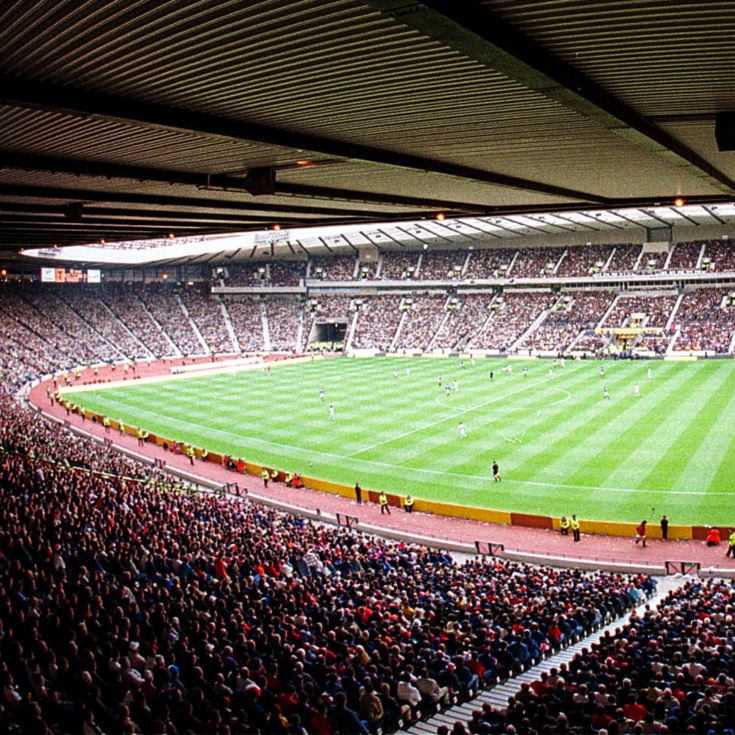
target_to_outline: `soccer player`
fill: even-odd
[[[523,374],[524,378],[527,378],[528,376],[528,369],[529,368],[525,367],[523,369]]]
[[[457,392],[458,392],[459,388],[459,382],[460,381],[456,380],[454,382],[454,391]]]
[[[467,433],[465,425],[461,422],[460,422],[458,427],[459,435],[460,439],[465,439],[467,435]]]
[[[448,397],[451,393],[451,388],[448,382],[445,386],[445,393]]]
[[[647,379],[649,379],[649,381],[652,377],[652,371],[650,367],[647,370]]]
[[[641,541],[644,548],[647,546],[647,532],[646,528],[647,522],[648,521],[644,520],[637,526],[635,540],[636,545]]]
[[[639,383],[636,383],[634,386],[634,393],[635,397],[640,397],[640,387]]]
[[[490,376],[490,381],[493,381],[494,377],[494,372],[492,371],[490,371],[489,378]]]
[[[608,400],[610,399],[608,388],[606,384],[603,387],[603,399]]]
[[[498,482],[501,481],[501,477],[499,471],[499,466],[496,460],[493,460],[492,466],[493,478],[494,482]]]
[[[320,400],[323,401],[325,400],[325,391],[323,387],[322,386],[319,390],[319,392]]]
[[[604,366],[600,366],[599,373],[600,377],[603,378],[605,377],[605,371]]]
[[[438,383],[438,386],[441,387],[442,385],[443,379],[441,375],[439,375],[437,379]]]
[[[553,377],[553,370],[554,369],[550,368],[548,370],[548,375],[549,377]]]
[[[335,409],[333,404],[329,404],[329,408],[328,406],[330,420],[333,421],[335,420]]]

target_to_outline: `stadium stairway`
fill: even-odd
[[[531,683],[539,679],[541,672],[546,672],[572,660],[575,655],[598,641],[608,632],[612,633],[626,623],[633,611],[640,614],[648,607],[656,608],[670,592],[678,589],[686,583],[688,577],[681,575],[657,577],[658,585],[655,594],[624,614],[603,625],[588,636],[579,640],[561,651],[554,653],[540,662],[521,673],[479,693],[476,697],[468,701],[438,712],[427,719],[419,721],[405,730],[399,730],[394,735],[436,735],[438,727],[445,724],[451,732],[453,724],[457,721],[467,722],[471,719],[473,711],[481,708],[483,704],[490,703],[494,709],[507,707],[508,698],[516,694],[524,683]]]
[[[180,295],[176,294],[175,298],[176,298],[181,309],[189,325],[201,346],[204,354],[210,354],[211,352],[204,337],[189,312],[183,300]]]

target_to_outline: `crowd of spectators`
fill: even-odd
[[[402,313],[399,308],[403,297],[392,295],[378,295],[365,299],[361,299],[360,309],[353,338],[352,347],[358,349],[374,349],[382,351],[387,351],[391,345],[400,321]]]
[[[353,280],[355,277],[356,257],[352,256],[343,256],[326,257],[321,256],[312,258],[310,262],[310,278],[320,280],[335,280],[346,281]]]
[[[296,351],[298,331],[300,319],[303,312],[303,301],[298,297],[289,296],[283,297],[270,296],[266,303],[266,308],[269,330],[271,349],[278,351]]]
[[[549,292],[506,292],[503,296],[495,299],[491,306],[489,316],[478,333],[471,338],[468,344],[469,348],[505,351],[510,349],[514,344],[541,314],[546,309],[550,308],[558,298]]]
[[[615,294],[609,291],[585,292],[573,292],[564,298],[555,309],[550,312],[538,328],[528,335],[519,346],[520,349],[560,352],[569,348],[583,331],[594,329],[614,300]]]
[[[68,286],[59,292],[59,297],[79,316],[80,320],[110,344],[115,346],[123,355],[131,359],[145,359],[151,357],[152,353],[145,346],[114,314],[105,304],[97,292],[82,286]]]
[[[228,331],[220,298],[210,295],[195,287],[191,287],[181,290],[180,297],[189,314],[212,353],[232,353],[237,351]]]
[[[706,263],[706,269],[718,272],[731,271],[735,271],[735,247],[732,242],[725,240],[712,240],[705,243],[705,250],[702,265],[703,269]]]
[[[563,248],[524,248],[519,250],[518,254],[508,275],[512,278],[537,278],[554,274],[557,265],[564,252]]]
[[[625,626],[575,655],[571,661],[522,686],[503,709],[486,705],[474,712],[470,722],[454,725],[457,735],[469,732],[473,735],[548,733],[565,733],[571,735],[631,733],[635,735],[678,734],[732,734],[735,723],[735,658],[731,655],[735,642],[735,586],[732,581],[699,579],[686,582],[682,588],[669,594],[657,609],[633,615]]]
[[[735,306],[729,305],[729,298],[724,289],[701,289],[685,293],[672,322],[672,330],[679,330],[673,349],[677,351],[710,351],[723,354],[728,353],[735,331]]]
[[[557,270],[556,275],[562,277],[587,277],[602,272],[613,250],[613,245],[590,245],[586,246],[573,246],[569,247]]]
[[[0,381],[12,391],[19,389],[22,385],[39,375],[52,372],[58,363],[66,368],[74,365],[72,352],[57,350],[54,342],[50,342],[34,333],[20,321],[16,320],[8,309],[12,309],[12,302],[4,299],[0,303],[0,317],[3,327],[0,331]]]
[[[419,253],[391,253],[382,253],[382,261],[380,275],[381,280],[405,280],[415,278],[417,271],[419,259]]]
[[[643,254],[639,262],[637,270],[643,272],[661,271],[663,269],[668,257],[668,251],[657,251],[653,252],[647,252]]]
[[[451,250],[447,251],[425,251],[420,264],[418,280],[428,281],[435,280],[456,280],[460,278],[461,272],[467,258],[469,252],[462,250]]]
[[[292,286],[299,286],[305,277],[306,271],[306,260],[292,261],[283,260],[270,262],[259,261],[254,263],[232,263],[226,267],[226,274],[223,280],[225,286],[232,287],[250,287],[273,286],[277,287]]]
[[[586,330],[578,338],[573,347],[573,351],[580,352],[590,353],[594,355],[602,354],[610,341],[609,336],[602,334],[596,334],[591,330]]]
[[[417,295],[404,299],[402,307],[405,311],[405,318],[398,334],[395,345],[396,349],[417,349],[424,350],[429,348],[446,314],[445,305],[447,301],[447,294],[435,294]]]
[[[703,243],[701,242],[689,242],[685,243],[678,243],[675,245],[669,261],[668,268],[669,271],[693,271],[696,269]]]
[[[632,345],[633,349],[637,352],[654,353],[652,354],[661,355],[665,354],[671,340],[670,334],[643,334],[634,341]]]
[[[300,261],[275,261],[269,264],[270,278],[270,285],[279,287],[290,286],[300,286],[306,275],[306,260]]]
[[[79,348],[91,359],[99,359],[122,358],[123,354],[116,346],[105,339],[97,332],[75,311],[60,297],[56,288],[36,287],[31,287],[23,292],[24,297],[43,317],[51,322],[66,335],[77,343]]]
[[[508,248],[494,248],[490,249],[478,249],[472,251],[463,279],[467,280],[493,278],[502,278],[506,276],[509,271],[517,250]]]
[[[243,499],[188,492],[175,478],[69,435],[7,399],[0,407],[0,687],[0,728],[4,732],[165,733],[204,732],[260,734],[389,732],[442,704],[466,700],[483,685],[522,670],[546,652],[567,644],[610,617],[620,615],[654,585],[649,578],[528,566],[487,558],[458,563],[444,553],[412,545],[388,543],[350,531],[328,528],[259,507]]]
[[[88,361],[104,359],[111,355],[120,356],[117,351],[89,329],[65,304],[64,310],[50,311],[53,301],[38,298],[37,290],[30,287],[19,288],[12,284],[3,284],[0,302],[0,315],[3,327],[0,333],[1,354],[0,359],[3,375],[12,380],[14,370],[26,370],[30,368],[38,374],[51,371],[57,366],[70,368]]]
[[[106,284],[102,293],[102,298],[107,306],[117,317],[154,356],[160,357],[176,355],[176,350],[164,334],[161,328],[149,314],[136,294],[135,290],[121,284]]]
[[[638,326],[655,327],[664,328],[677,301],[677,296],[673,295],[649,296],[633,296],[621,295],[615,305],[607,316],[602,326],[613,328],[619,328],[632,326],[632,315],[642,315]]]
[[[488,294],[478,294],[462,296],[450,301],[448,309],[448,317],[437,333],[432,344],[434,349],[454,349],[465,345],[471,336],[478,332],[490,312],[490,304],[493,297]]]
[[[375,279],[378,268],[378,259],[371,261],[359,260],[357,268],[357,280],[368,280]]]
[[[231,264],[226,267],[226,274],[223,279],[224,285],[228,287],[255,287],[269,285],[268,272],[268,264],[261,262],[255,263],[239,263]]]
[[[670,258],[667,251],[643,253],[641,244],[593,245],[577,245],[565,247],[441,249],[412,252],[382,252],[380,258],[381,262],[379,276],[377,262],[360,261],[353,255],[312,256],[310,260],[310,278],[316,280],[455,280],[473,280],[497,278],[537,278],[549,275],[564,277],[588,277],[600,273],[640,273],[662,271],[668,262],[669,271],[696,271],[702,245],[706,245],[702,268],[720,271],[735,270],[735,250],[727,240],[676,243]],[[252,263],[236,263],[227,266],[226,286],[297,286],[305,276],[307,261],[276,261]]]
[[[260,300],[254,297],[244,297],[239,296],[228,298],[224,303],[240,349],[243,353],[264,350],[264,336],[262,312]]]
[[[614,246],[614,252],[606,271],[612,273],[628,273],[633,272],[638,261],[641,253],[642,246],[638,244],[619,244]]]
[[[204,349],[192,328],[190,321],[186,316],[175,292],[158,284],[151,284],[137,292],[145,307],[162,327],[175,344],[181,353],[186,355],[204,354]]]

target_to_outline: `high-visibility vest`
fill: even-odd
[[[562,518],[560,522],[560,526],[564,529],[569,528],[570,524],[569,520],[566,518]]]
[[[388,500],[387,496],[383,493],[382,492],[379,496],[379,504],[382,505],[386,505],[388,504]]]
[[[404,506],[407,507],[411,508],[413,506],[414,502],[413,498],[409,496],[407,496],[404,502]]]
[[[735,546],[735,532],[732,532],[729,537],[728,542],[730,546]]]
[[[580,527],[579,521],[575,519],[571,521],[571,526],[573,530],[578,530]]]

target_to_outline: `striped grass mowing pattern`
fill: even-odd
[[[68,394],[79,405],[167,437],[277,468],[340,482],[441,501],[547,515],[577,514],[589,519],[635,521],[667,513],[674,524],[735,524],[735,362],[705,361],[691,363],[567,361],[565,367],[552,367],[551,361],[478,360],[473,366],[455,359],[403,358],[337,359],[274,366],[271,373],[255,370]],[[494,459],[501,465],[502,483],[492,483],[490,467]],[[460,439],[459,422],[466,426],[467,438]],[[334,421],[329,419],[328,404],[335,405]],[[603,400],[603,384],[607,385],[611,399]],[[512,364],[510,375],[501,369]]]

